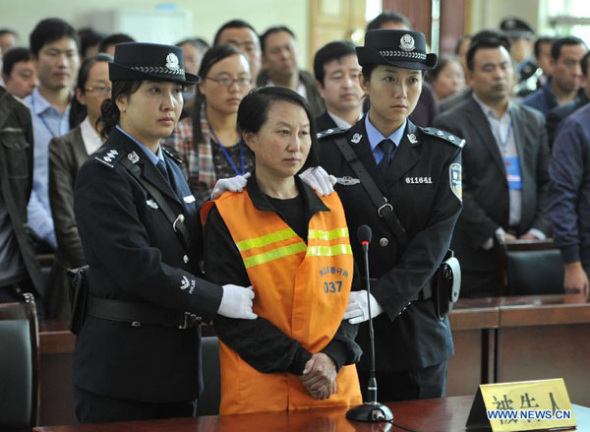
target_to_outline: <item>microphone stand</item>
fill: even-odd
[[[368,400],[361,405],[351,408],[346,414],[346,418],[350,420],[369,422],[393,421],[394,416],[391,410],[386,406],[377,401],[377,384],[375,366],[375,348],[374,333],[370,300],[371,296],[369,274],[369,262],[368,257],[369,241],[363,239],[362,244],[365,267],[367,298],[369,318],[370,360],[371,365],[370,376],[368,386]]]

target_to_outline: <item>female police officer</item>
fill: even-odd
[[[217,286],[198,278],[198,252],[201,242],[196,225],[198,220],[196,204],[176,160],[160,149],[159,140],[173,131],[181,112],[183,84],[195,84],[199,78],[184,73],[181,48],[157,44],[127,43],[117,45],[113,62],[109,64],[109,77],[112,82],[112,100],[105,101],[102,108],[102,131],[109,136],[102,148],[84,164],[79,173],[75,193],[75,212],[83,247],[89,266],[88,278],[89,292],[85,321],[78,336],[74,362],[74,378],[77,417],[83,422],[121,421],[192,415],[200,384],[200,332],[197,323],[211,320],[218,313],[227,317],[252,319],[253,290],[231,285]]]
[[[436,54],[426,54],[425,38],[422,33],[404,30],[376,30],[367,32],[364,47],[357,47],[358,60],[362,68],[361,85],[371,102],[370,111],[349,130],[326,131],[320,139],[322,146],[321,166],[339,179],[336,186],[345,210],[355,258],[361,259],[362,251],[355,236],[359,226],[366,224],[372,227],[374,237],[378,240],[370,255],[371,278],[378,278],[372,286],[371,312],[375,318],[376,366],[380,390],[379,399],[383,401],[437,397],[444,395],[446,375],[446,361],[453,353],[453,344],[447,318],[439,319],[435,313],[430,280],[447,252],[453,228],[461,208],[461,140],[444,132],[429,128],[418,128],[407,119],[415,107],[422,89],[423,71],[436,66]],[[346,317],[354,324],[368,320],[366,291],[352,292]],[[366,189],[373,182],[380,205],[391,204],[399,222],[390,224],[383,216],[391,207],[387,205],[378,212]],[[362,389],[368,376],[369,358],[365,355],[358,366]],[[367,330],[361,326],[358,339],[364,352],[369,352]],[[352,167],[357,163],[365,173],[359,175]],[[347,148],[350,153],[346,158],[339,147]]]

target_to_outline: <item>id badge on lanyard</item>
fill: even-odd
[[[504,162],[509,190],[522,190],[522,181],[519,161],[519,157],[504,157],[503,160]]]

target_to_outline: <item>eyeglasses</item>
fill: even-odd
[[[247,87],[251,85],[252,83],[252,79],[248,78],[240,78],[236,79],[226,78],[214,78],[206,77],[206,79],[213,81],[221,85],[229,87],[235,83],[236,84],[240,87]]]
[[[93,86],[95,87],[91,87],[85,88],[86,93],[87,92],[91,92],[95,91],[99,93],[101,93],[105,95],[110,95],[112,87],[102,86]]]

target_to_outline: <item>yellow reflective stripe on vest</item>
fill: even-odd
[[[328,231],[324,230],[320,230],[310,229],[308,233],[308,239],[324,240],[327,241],[334,240],[340,238],[348,238],[348,228],[338,228]]]
[[[300,242],[290,245],[271,250],[267,252],[251,256],[252,257],[243,258],[245,266],[247,269],[254,266],[267,263],[274,260],[288,256],[298,254],[302,252],[305,252],[307,248],[306,244],[302,242]]]
[[[266,246],[273,243],[283,241],[292,238],[297,237],[297,234],[291,229],[289,228],[284,230],[278,231],[259,237],[240,241],[235,245],[238,247],[239,251],[243,252],[254,248],[258,248]]]
[[[351,255],[352,253],[350,245],[346,245],[340,244],[341,245],[327,246],[311,246],[307,248],[307,256],[328,256],[347,255]]]

